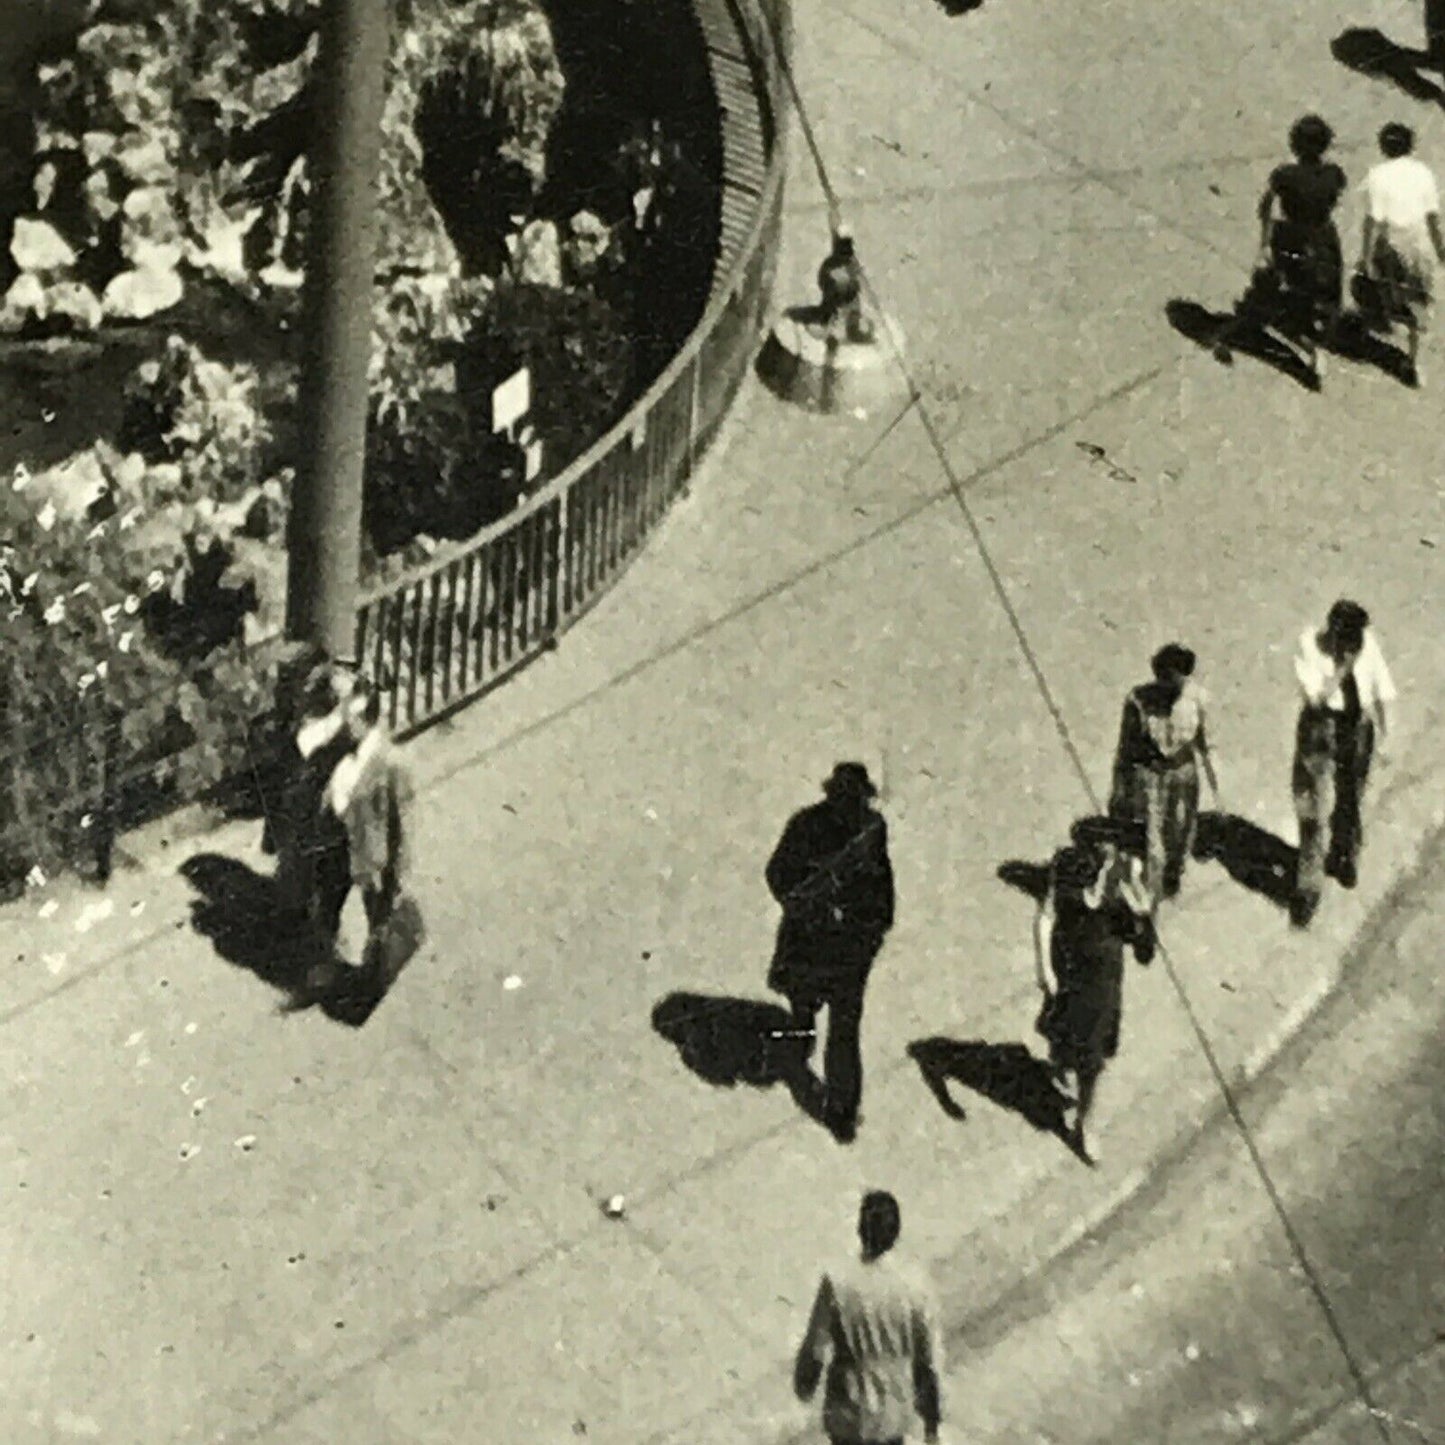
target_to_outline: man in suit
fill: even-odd
[[[767,884],[784,911],[768,985],[789,1000],[798,1030],[814,1035],[819,1011],[826,1006],[829,1015],[821,1105],[822,1117],[840,1142],[851,1142],[857,1131],[862,1087],[860,1032],[864,994],[871,967],[894,920],[895,896],[885,820],[872,804],[878,793],[862,763],[840,762],[824,785],[824,799],[792,817],[766,869]]]

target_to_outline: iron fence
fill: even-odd
[[[700,0],[728,5],[760,90],[759,105],[767,167],[747,240],[689,342],[624,418],[517,511],[414,572],[366,595],[358,607],[356,653],[388,698],[388,721],[397,736],[412,734],[486,693],[543,653],[611,588],[690,480],[752,364],[767,312],[778,259],[785,166],[783,139],[790,18],[787,0]]]

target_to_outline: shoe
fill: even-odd
[[[1298,929],[1308,928],[1319,906],[1319,896],[1302,893],[1296,893],[1292,898],[1290,904],[1290,918],[1292,926]]]
[[[1233,362],[1233,352],[1229,345],[1223,342],[1217,342],[1213,348],[1214,359],[1222,365],[1231,366]]]
[[[861,1122],[861,1115],[855,1115],[850,1118],[832,1118],[827,1121],[827,1126],[839,1144],[850,1144],[855,1141],[858,1129]]]
[[[1349,861],[1341,861],[1337,865],[1333,876],[1345,890],[1353,890],[1357,885],[1357,870],[1355,864]]]

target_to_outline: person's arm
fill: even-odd
[[[1257,213],[1260,226],[1259,255],[1261,265],[1267,265],[1271,258],[1270,243],[1275,199],[1276,193],[1274,180],[1272,176],[1260,199],[1257,209]]]
[[[1445,264],[1445,238],[1442,233],[1439,211],[1432,211],[1426,219],[1429,232],[1438,261]]]
[[[941,1399],[940,1378],[943,1367],[940,1339],[935,1312],[931,1305],[924,1304],[915,1311],[913,1377],[916,1409],[924,1425],[924,1440],[930,1445],[937,1441],[941,1419]]]
[[[1197,755],[1213,795],[1216,807],[1219,805],[1220,793],[1219,784],[1208,739],[1207,714],[1205,705],[1202,701],[1199,706],[1199,724],[1195,745]]]
[[[888,849],[886,822],[881,816],[877,820],[878,834],[876,845],[877,855],[877,884],[880,909],[879,925],[882,932],[887,933],[893,927],[896,905],[895,881]]]
[[[806,865],[802,857],[802,841],[799,837],[799,822],[795,819],[789,823],[774,853],[766,866],[765,877],[770,891],[777,902],[786,908],[790,897],[806,875]]]
[[[1397,697],[1396,686],[1377,640],[1369,633],[1366,645],[1372,684],[1373,704],[1372,709],[1377,732],[1377,752],[1382,762],[1387,760],[1394,719],[1394,707]]]
[[[832,1292],[831,1283],[826,1274],[820,1282],[806,1331],[795,1361],[794,1376],[794,1389],[799,1400],[806,1403],[813,1397],[821,1379],[832,1337]]]
[[[1040,903],[1035,917],[1033,931],[1035,950],[1036,976],[1039,988],[1045,994],[1053,993],[1051,943],[1055,920],[1054,886],[1051,880],[1048,889]]]

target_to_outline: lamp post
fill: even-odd
[[[352,658],[359,573],[374,269],[378,231],[377,182],[390,34],[389,0],[325,0],[322,12],[308,168],[310,188],[299,395],[300,447],[288,527],[287,637],[312,644],[333,660]]]

